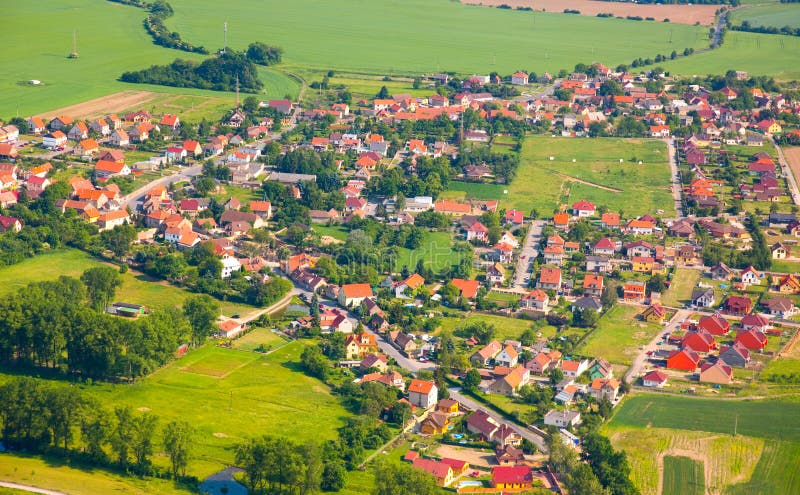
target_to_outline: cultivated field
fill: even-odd
[[[0,268],[0,279],[5,281],[0,287],[0,296],[11,293],[32,282],[57,279],[60,275],[79,277],[88,268],[99,266],[101,262],[82,251],[74,249],[62,249],[38,255],[11,266]],[[117,290],[115,300],[145,305],[152,308],[159,308],[180,306],[190,294],[165,282],[153,279],[145,275],[129,272],[121,275],[123,283]],[[253,311],[253,307],[225,302],[220,304],[224,315],[241,314]]]
[[[527,212],[535,208],[542,214],[547,215],[563,204],[569,206],[575,201],[586,199],[599,206],[604,205],[613,211],[622,211],[626,217],[648,213],[655,215],[660,208],[666,216],[674,215],[674,206],[669,188],[670,174],[665,143],[655,140],[606,138],[600,139],[570,138],[556,138],[536,136],[527,139],[523,145],[521,162],[516,177],[508,187],[508,194],[504,199],[504,206],[517,208]]]
[[[697,461],[688,457],[680,456],[665,456],[663,459],[663,470],[662,495],[705,495],[704,474],[704,466],[702,461]]]
[[[800,181],[800,146],[798,147],[786,147],[782,148],[783,155],[787,162],[796,181]]]
[[[254,40],[283,46],[286,64],[325,70],[332,69],[373,74],[403,74],[442,71],[453,71],[467,73],[512,72],[523,68],[541,73],[572,67],[580,61],[602,60],[607,64],[627,63],[639,56],[646,57],[690,46],[699,48],[707,44],[706,28],[675,24],[642,22],[548,13],[537,14],[535,23],[528,13],[510,10],[485,9],[445,0],[391,0],[376,2],[353,0],[322,2],[312,0],[251,2],[236,0],[226,3],[224,19],[219,15],[219,3],[213,0],[177,0],[170,2],[176,14],[166,21],[169,29],[179,32],[188,41],[215,48],[222,44],[222,21],[228,21],[228,45],[241,50]],[[558,42],[568,32],[569,42]]]
[[[659,21],[666,19],[673,23],[688,24],[692,25],[698,22],[704,25],[711,25],[714,21],[717,5],[639,4],[628,2],[600,2],[596,0],[461,0],[465,4],[492,6],[507,5],[515,8],[520,7],[532,8],[538,11],[561,12],[565,9],[579,10],[582,15],[595,16],[601,13],[609,13],[618,17],[637,16],[645,18],[651,17]]]
[[[755,5],[735,11],[732,17],[732,19],[736,25],[740,24],[744,21],[749,21],[752,26],[776,27],[779,28],[786,26],[794,27],[795,28],[800,27],[800,6],[796,3],[770,3],[772,4]]]
[[[641,321],[637,316],[641,311],[641,307],[617,305],[602,316],[597,326],[578,350],[581,354],[605,359],[614,364],[630,365],[634,357],[638,354],[640,346],[650,341],[663,327],[658,324]]]

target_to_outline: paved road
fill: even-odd
[[[131,210],[136,211],[138,202],[141,200],[145,193],[154,187],[161,185],[168,186],[174,183],[189,179],[202,174],[202,165],[196,165],[190,167],[182,168],[177,172],[171,175],[158,178],[139,188],[127,195],[125,200],[126,204]]]
[[[770,137],[770,139],[777,152],[779,163],[783,172],[783,175],[787,177],[792,200],[795,205],[800,205],[800,189],[798,189],[797,178],[794,174],[785,157],[781,148],[775,143],[774,139]]]
[[[460,393],[460,389],[454,388],[449,388],[448,391],[451,398],[465,405],[473,410],[481,409],[498,422],[507,424],[513,430],[536,445],[537,449],[544,453],[549,452],[544,438],[538,434],[526,428],[520,426],[507,420],[495,412],[485,407],[471,398]]]
[[[15,483],[8,482],[4,482],[0,481],[0,487],[9,488],[22,491],[46,495],[66,495],[65,493],[56,491],[39,488],[27,485],[23,485]]]
[[[677,154],[674,138],[665,139],[668,151],[668,159],[671,172],[671,184],[672,194],[675,206],[676,213],[679,218],[684,218],[682,199],[682,185],[679,177],[679,173],[677,165]]]
[[[648,344],[647,343],[634,360],[631,366],[624,376],[625,381],[632,384],[640,376],[649,356],[646,354],[649,352],[654,353],[657,349],[657,345],[661,338],[663,333],[668,331],[671,332],[677,329],[683,321],[687,319],[692,314],[696,312],[688,309],[681,309],[676,312],[673,317],[668,323],[663,330],[659,331]]]
[[[534,220],[531,224],[517,263],[513,287],[523,290],[527,290],[528,282],[524,279],[530,275],[528,269],[530,265],[538,256],[538,251],[541,241],[541,234],[546,222],[542,220]]]

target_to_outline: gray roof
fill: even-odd
[[[601,302],[597,298],[589,296],[582,296],[573,302],[573,306],[582,309],[591,308],[599,311],[603,308]]]

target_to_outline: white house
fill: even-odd
[[[63,132],[59,131],[55,131],[50,133],[49,133],[43,137],[42,145],[46,148],[53,149],[65,146],[67,142],[67,136]]]
[[[412,405],[426,409],[430,408],[436,404],[438,399],[438,389],[434,382],[416,379],[413,379],[408,389],[409,397],[409,401]]]
[[[221,278],[229,278],[233,272],[239,271],[241,268],[241,263],[235,257],[225,254],[221,260],[223,265],[222,269]]]
[[[544,417],[544,421],[545,425],[550,425],[562,428],[566,428],[580,424],[581,420],[579,411],[566,411],[550,410]]]
[[[509,345],[504,348],[495,358],[496,365],[500,366],[504,366],[509,368],[513,368],[518,363],[519,355],[513,347]]]
[[[529,74],[520,71],[513,74],[511,78],[511,84],[521,86],[528,85],[529,81]]]

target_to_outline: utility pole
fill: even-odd
[[[224,22],[223,29],[223,38],[224,36],[223,44],[223,48],[222,53],[225,54],[227,50],[227,32],[228,26],[227,22]]]
[[[73,40],[72,51],[68,58],[77,59],[79,56],[77,49],[77,31],[73,31]]]
[[[239,83],[239,79],[237,74],[236,79],[236,84],[235,88],[236,92],[236,109],[239,109],[240,105],[239,96],[239,89],[240,91]]]

